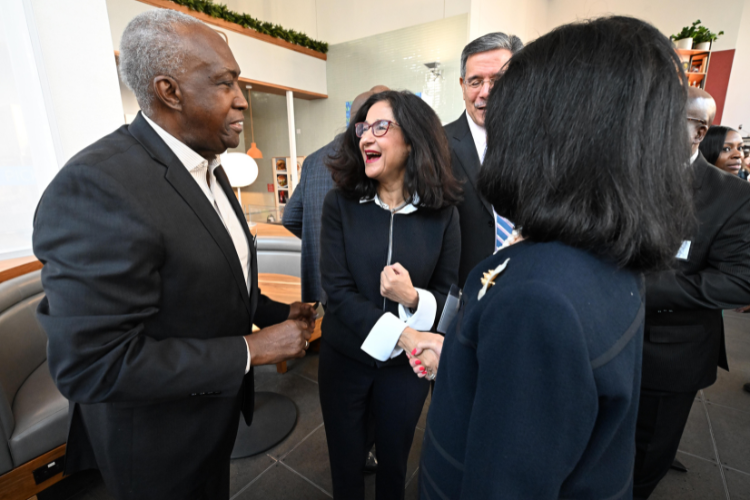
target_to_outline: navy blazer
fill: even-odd
[[[398,304],[380,296],[380,274],[388,262],[391,221],[393,231],[391,264],[400,263],[409,273],[414,287],[425,289],[434,295],[437,303],[437,312],[433,328],[437,326],[449,289],[458,279],[457,271],[460,254],[460,233],[457,209],[451,206],[436,210],[421,207],[413,213],[392,215],[373,201],[364,203],[346,196],[338,189],[334,189],[326,196],[323,212],[321,236],[321,269],[323,286],[328,296],[328,303],[322,325],[322,333],[327,343],[343,354],[369,365],[383,365],[361,350],[361,345],[381,316],[391,311],[398,318]],[[399,356],[386,362],[390,364],[408,363],[406,356]]]
[[[536,243],[525,241],[502,250],[479,264],[470,274],[464,288],[463,307],[446,335],[426,427],[420,470],[421,498],[479,499],[493,498],[549,500],[563,498],[632,499],[632,478],[636,422],[639,394],[644,311],[641,276],[619,268],[586,252],[556,242]],[[507,267],[479,301],[482,274],[508,260]]]
[[[244,375],[248,351],[242,336],[251,333],[253,322],[262,328],[288,318],[289,306],[269,301],[258,290],[256,251],[251,243],[250,293],[232,240],[215,210],[185,167],[139,113],[131,125],[122,127],[76,154],[61,170],[43,194],[35,215],[33,241],[35,255],[43,262],[42,280],[46,296],[39,305],[38,317],[49,338],[48,356],[50,372],[60,392],[71,401],[66,472],[93,467],[116,472],[123,484],[107,484],[120,497],[137,495],[140,490],[175,498],[192,496],[191,486],[230,457],[241,406],[249,422],[253,409],[253,374]],[[240,220],[245,219],[222,169],[216,168],[216,177]],[[166,471],[164,476],[147,480],[154,471]],[[140,478],[138,484],[128,482],[129,477]],[[245,222],[245,236],[253,242]]]
[[[325,164],[328,157],[336,153],[338,143],[343,135],[339,135],[332,141],[310,155],[305,159],[299,184],[286,204],[282,220],[284,227],[301,239],[301,283],[302,301],[307,302],[324,301],[325,294],[321,286],[319,262],[320,258],[320,237],[321,221],[324,199],[327,194],[334,186],[333,180],[330,173]]]

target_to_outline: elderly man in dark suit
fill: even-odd
[[[305,161],[299,184],[294,191],[284,210],[283,226],[302,240],[301,271],[302,300],[306,302],[326,302],[321,283],[319,266],[320,254],[320,236],[322,209],[325,196],[334,186],[331,175],[325,164],[327,158],[335,154],[342,134],[339,134],[330,142],[307,157]],[[354,117],[359,109],[369,97],[377,93],[389,90],[387,86],[377,85],[368,91],[361,93],[352,101],[350,116]]]
[[[169,10],[153,10],[134,17],[122,36],[120,59],[122,78],[135,93],[142,110],[130,126],[124,126],[76,154],[58,174],[41,198],[34,222],[33,249],[44,265],[42,279],[46,294],[37,314],[49,338],[49,367],[58,389],[71,401],[66,473],[97,467],[116,499],[227,499],[229,495],[229,461],[242,409],[249,424],[253,414],[253,366],[303,356],[312,330],[312,307],[298,303],[288,306],[263,297],[258,288],[255,244],[217,155],[238,144],[246,102],[238,85],[239,68],[227,44],[217,33],[191,17]],[[253,323],[263,328],[251,336]]]
[[[694,196],[697,224],[695,231],[683,244],[677,256],[675,269],[646,276],[646,317],[640,402],[636,436],[636,452],[634,478],[634,498],[647,499],[673,463],[697,391],[714,384],[717,374],[717,366],[728,369],[725,347],[722,311],[750,303],[750,184],[736,176],[723,172],[705,160],[698,148],[713,119],[716,107],[711,96],[702,90],[690,87],[688,91],[687,121],[692,145]]]
[[[490,204],[480,195],[477,177],[486,150],[485,109],[490,91],[510,57],[524,46],[518,37],[498,32],[488,34],[476,39],[464,47],[462,54],[460,83],[466,110],[457,120],[445,126],[452,157],[452,169],[456,178],[463,182],[464,200],[458,205],[462,243],[458,286],[463,286],[470,271],[481,261],[488,257],[509,238],[513,230],[512,223],[497,215]]]

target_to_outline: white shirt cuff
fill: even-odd
[[[245,374],[246,374],[250,371],[251,363],[251,357],[249,349],[249,344],[247,343],[247,339],[243,337],[244,341],[245,340],[247,352],[247,361],[246,365]]]
[[[374,358],[383,362],[400,354],[404,350],[397,347],[397,343],[407,324],[397,318],[391,313],[383,314],[373,327],[360,348]]]
[[[406,322],[406,326],[410,327],[418,331],[430,331],[435,321],[437,310],[437,304],[434,295],[429,291],[414,287],[418,293],[419,297],[417,308],[413,313],[401,304],[399,304],[399,316],[401,320]]]

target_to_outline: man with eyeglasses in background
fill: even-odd
[[[479,37],[465,46],[462,52],[460,82],[466,109],[457,120],[444,127],[449,141],[453,174],[463,183],[464,199],[458,206],[461,232],[461,255],[458,286],[463,287],[469,272],[481,261],[493,254],[496,249],[502,246],[513,230],[512,223],[496,215],[492,207],[478,192],[477,177],[486,149],[485,109],[491,88],[512,55],[523,48],[523,43],[517,36],[496,32]]]

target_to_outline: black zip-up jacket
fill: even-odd
[[[389,242],[392,247],[390,264],[400,263],[409,273],[414,287],[424,289],[434,294],[437,304],[437,311],[433,327],[433,332],[439,320],[450,286],[457,283],[461,243],[458,211],[454,206],[436,210],[421,207],[409,214],[393,214],[372,202],[363,203],[347,196],[337,188],[326,195],[323,209],[321,229],[321,271],[322,285],[328,297],[322,328],[322,334],[326,342],[343,354],[370,365],[407,363],[407,356],[399,356],[382,364],[360,349],[361,345],[375,324],[383,314],[390,312],[398,317],[398,303],[388,300],[384,301],[380,293],[380,274],[388,262]]]

